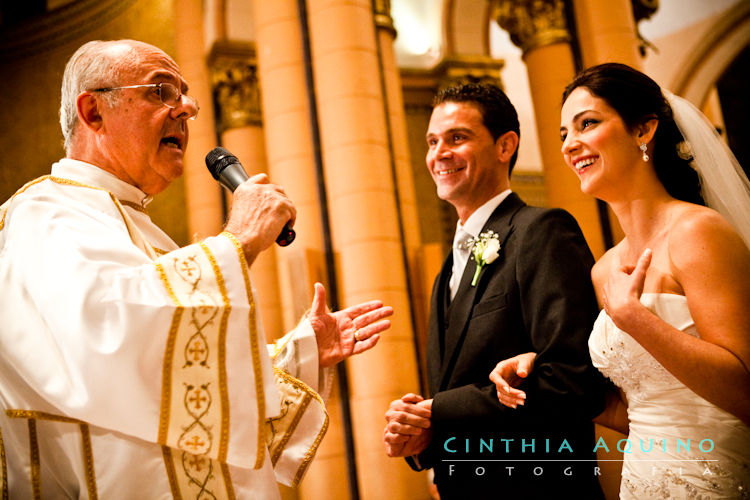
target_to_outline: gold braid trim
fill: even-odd
[[[308,450],[294,478],[292,486],[297,488],[303,476],[313,459],[322,440],[326,433],[329,426],[329,418],[326,410],[324,423],[312,446]]]
[[[6,458],[2,436],[2,430],[0,427],[0,464],[2,468],[2,500],[9,500],[8,482],[7,467]]]
[[[146,214],[148,213],[145,207],[137,203],[123,200],[119,200],[120,204],[127,206],[135,210]]]
[[[225,282],[221,270],[207,245],[204,242],[198,243],[206,255],[212,267],[222,298],[224,309],[221,319],[217,349],[218,361],[218,370],[221,412],[221,426],[219,442],[219,452],[217,458],[219,462],[226,462],[228,451],[230,420],[230,412],[228,394],[226,364],[226,342],[228,318],[232,308],[229,301]]]
[[[97,500],[98,496],[93,455],[90,432],[88,424],[84,423],[79,424],[81,433],[83,460],[86,468],[86,480],[88,495],[89,500]]]
[[[31,472],[32,488],[35,493],[35,498],[41,498],[41,492],[37,497],[36,492],[41,490],[40,457],[39,453],[36,420],[74,424],[78,424],[81,434],[82,456],[85,467],[88,498],[92,500],[98,499],[96,479],[89,424],[78,419],[38,411],[28,410],[8,409],[5,414],[10,418],[29,419],[29,430],[31,465]],[[8,498],[5,494],[7,489],[7,475],[4,451],[2,453],[2,441],[0,436],[0,451],[2,455],[4,494],[4,500]]]
[[[289,383],[304,392],[305,396],[289,427],[274,451],[272,462],[275,463],[274,458],[277,461],[283,451],[283,449],[293,433],[305,411],[311,402],[313,398],[319,402],[323,410],[324,416],[324,421],[322,426],[313,443],[306,453],[297,471],[293,480],[292,487],[297,487],[301,479],[315,455],[323,438],[326,433],[329,426],[329,417],[324,403],[319,394],[302,381],[294,377],[288,373],[274,366],[274,375]]]
[[[178,482],[172,453],[170,448],[166,446],[162,446],[162,453],[169,483],[172,494],[173,500],[182,500],[182,496],[180,490]]]
[[[229,468],[226,463],[221,463],[220,466],[226,488],[227,498],[230,500],[236,500],[236,495],[234,491],[233,485]]]
[[[41,420],[61,422],[65,423],[84,424],[85,422],[77,419],[38,411],[26,410],[9,409],[5,411],[8,418],[21,418]]]
[[[266,446],[265,442],[266,438],[265,417],[266,413],[265,404],[265,395],[256,320],[255,305],[248,270],[247,262],[243,251],[241,245],[233,234],[226,232],[222,232],[221,235],[227,237],[235,245],[240,262],[246,289],[249,306],[249,334],[253,364],[258,414],[258,436],[255,469],[261,468],[263,464]]]
[[[111,193],[105,189],[68,179],[49,175],[45,175],[29,182],[22,187],[12,196],[8,202],[9,205],[15,197],[21,194],[26,190],[31,187],[46,180],[49,180],[58,184],[67,185],[92,189],[109,193],[115,205],[122,214],[119,205],[126,205],[136,210],[147,213],[144,207],[134,202],[119,200]],[[0,231],[4,228],[5,220],[7,209],[0,215]],[[167,253],[163,251],[159,253]]]
[[[27,189],[38,183],[42,182],[53,177],[46,175],[30,181],[26,184],[15,193],[8,201],[9,206],[14,198],[22,193]],[[0,231],[4,228],[5,219],[7,211],[7,208],[2,214],[0,218]]]
[[[39,449],[36,428],[36,420],[33,418],[29,418],[28,421],[29,443],[30,449],[30,478],[32,487],[33,499],[38,500],[42,499],[41,492],[41,482],[40,459]]]
[[[172,394],[172,379],[171,366],[174,359],[177,334],[184,310],[168,280],[164,268],[160,263],[156,262],[155,266],[162,282],[176,308],[170,328],[166,345],[162,368],[162,378],[161,415],[157,441],[158,443],[162,444],[166,443],[168,432],[170,425],[170,409]],[[174,470],[174,466],[172,462],[172,470]]]

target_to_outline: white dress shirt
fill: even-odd
[[[458,220],[453,245],[453,265],[452,274],[449,283],[452,301],[455,296],[471,252],[466,243],[471,238],[476,239],[489,218],[495,210],[500,204],[512,191],[507,189],[489,200],[470,215],[465,224]]]

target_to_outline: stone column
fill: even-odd
[[[605,251],[596,200],[580,191],[580,184],[576,176],[564,162],[560,151],[561,147],[559,132],[561,97],[563,89],[572,79],[575,74],[573,57],[569,43],[570,37],[565,20],[564,0],[492,0],[493,17],[501,27],[510,33],[511,40],[523,50],[523,58],[527,66],[538,131],[544,170],[548,206],[561,207],[572,213],[581,227],[592,251],[597,259]]]
[[[176,46],[176,60],[190,87],[190,94],[196,97],[201,108],[198,118],[194,121],[189,122],[190,136],[189,145],[184,158],[184,175],[189,235],[192,241],[220,233],[224,221],[220,188],[207,170],[204,161],[205,156],[216,144],[214,116],[208,71],[205,63],[203,28],[202,4],[200,0],[175,1],[174,5]]]
[[[219,118],[218,129],[220,133],[222,146],[234,154],[241,162],[250,177],[260,173],[268,173],[261,113],[261,101],[254,44],[219,40],[213,45],[209,58],[213,93]],[[257,306],[265,333],[269,342],[283,335],[285,331],[282,320],[281,307],[278,285],[276,246],[262,252],[251,267],[250,274],[254,288],[259,292],[256,296]],[[231,194],[226,192],[228,205],[231,205]]]
[[[619,62],[641,69],[642,58],[638,51],[639,43],[634,16],[634,0],[611,0],[604,2],[593,0],[573,0],[573,4],[580,48],[584,67],[588,67],[605,62]],[[641,0],[635,0],[635,3],[641,4]]]
[[[374,0],[374,10],[378,52],[380,60],[382,86],[384,93],[386,112],[386,125],[389,136],[389,144],[392,167],[395,173],[397,201],[400,218],[400,227],[404,244],[407,267],[407,274],[415,333],[415,343],[422,359],[426,341],[429,303],[431,287],[426,289],[420,285],[425,273],[421,234],[414,180],[408,142],[405,108],[399,69],[397,65],[394,48],[396,32],[390,12],[390,0]],[[424,366],[419,367],[424,370]]]
[[[383,415],[392,400],[419,389],[406,270],[402,256],[404,243],[399,228],[399,213],[396,200],[398,184],[392,163],[372,4],[370,0],[309,0],[308,5],[310,33],[329,211],[341,307],[377,297],[395,308],[391,327],[374,350],[347,361],[360,497],[364,499],[400,498],[409,499],[427,496],[427,479],[411,471],[403,460],[387,458],[382,443]]]
[[[296,0],[277,0],[273,2],[253,0],[252,13],[255,26],[259,78],[261,85],[261,98],[268,171],[271,181],[283,186],[297,207],[296,238],[290,247],[276,249],[283,324],[290,329],[311,304],[313,283],[321,280],[327,287],[323,232],[315,160],[315,146],[307,89],[301,24]],[[347,466],[338,391],[334,389],[327,405],[330,421],[329,429],[299,488],[300,497],[304,499],[326,498],[343,500],[348,499]]]

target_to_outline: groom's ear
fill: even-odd
[[[498,137],[495,143],[496,153],[497,158],[501,163],[508,164],[519,146],[519,137],[517,133],[513,131],[507,131]]]

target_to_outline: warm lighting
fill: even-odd
[[[391,13],[397,33],[397,37],[395,41],[395,50],[399,66],[427,68],[434,66],[440,59],[442,47],[442,38],[441,34],[442,18],[441,2],[437,2],[433,0],[391,0]]]

